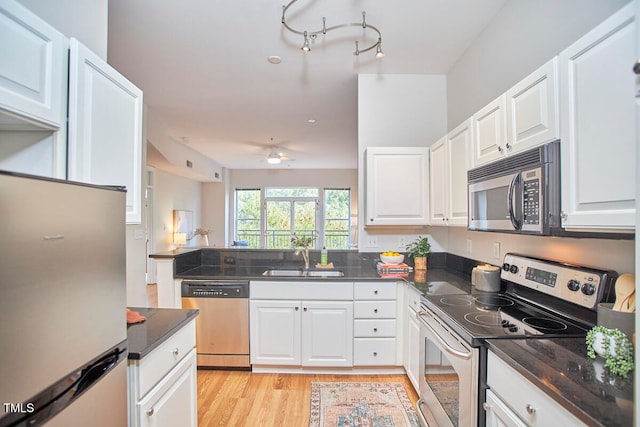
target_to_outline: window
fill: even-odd
[[[282,249],[291,247],[290,240],[292,235],[313,237],[313,249],[325,246],[329,249],[349,249],[350,209],[350,189],[286,188],[266,188],[264,189],[236,189],[235,241],[245,241],[250,248]]]

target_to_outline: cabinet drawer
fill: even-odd
[[[354,337],[396,337],[396,319],[358,319],[354,321]]]
[[[396,359],[396,338],[354,338],[354,366],[377,365],[395,365]]]
[[[534,385],[518,372],[489,350],[488,354],[487,383],[490,389],[505,403],[509,406],[518,417],[525,421],[527,425],[535,427],[539,426],[562,425],[581,426],[585,424],[560,405],[543,391]],[[515,394],[514,390],[519,390]]]
[[[396,300],[396,283],[380,282],[376,283],[366,282],[356,282],[354,285],[354,300]]]
[[[195,347],[195,321],[192,321],[184,327],[146,356],[139,361],[139,397],[143,396],[156,384]]]
[[[386,300],[384,301],[358,301],[354,302],[354,318],[387,318],[396,319],[396,302]]]

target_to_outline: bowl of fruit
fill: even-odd
[[[402,263],[404,259],[404,255],[401,254],[397,252],[391,251],[387,251],[380,254],[380,259],[383,263],[388,264],[398,264]]]

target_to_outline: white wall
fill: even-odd
[[[202,183],[202,219],[201,224],[203,228],[212,230],[208,237],[210,246],[221,247],[229,246],[229,240],[226,233],[228,229],[226,211],[229,198],[227,196],[226,191],[227,185],[224,183]]]
[[[45,0],[17,0],[22,4],[66,36],[76,38],[93,52],[106,61],[107,57],[108,35],[108,0],[57,0],[53,1]]]
[[[540,66],[623,6],[630,0],[547,0],[521,1],[507,1],[496,17],[479,36],[447,74],[447,104],[448,130],[452,129],[499,95]]]
[[[364,217],[365,195],[364,188],[365,154],[366,148],[374,146],[427,147],[445,134],[447,127],[446,107],[447,103],[446,84],[446,77],[442,75],[387,75],[359,74],[358,79],[358,155],[359,205],[363,207],[359,213],[359,251],[370,252],[390,250],[404,250],[405,246],[400,244],[401,240],[412,240],[419,235],[429,236],[432,244],[432,251],[443,251],[447,248],[442,240],[447,235],[436,237],[425,227],[364,228]],[[366,248],[364,243],[369,234],[378,236],[378,248]]]

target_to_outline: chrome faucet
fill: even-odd
[[[307,248],[303,248],[305,249],[298,249],[295,251],[295,255],[299,255],[302,254],[304,261],[304,268],[305,270],[309,269],[309,249]]]

